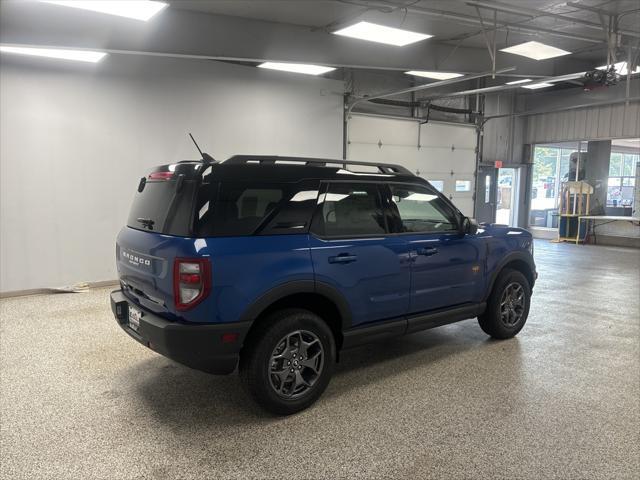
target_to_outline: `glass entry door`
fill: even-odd
[[[496,223],[511,226],[517,226],[517,218],[519,175],[519,168],[500,168],[498,172],[497,189],[496,214]]]

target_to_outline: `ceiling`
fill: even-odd
[[[326,31],[361,20],[372,20],[399,28],[404,28],[434,35],[430,41],[456,46],[487,48],[483,32],[483,22],[491,41],[495,10],[497,24],[503,27],[496,32],[497,49],[531,40],[541,41],[566,50],[577,52],[576,57],[601,60],[606,53],[606,46],[598,12],[568,5],[573,2],[550,0],[499,0],[482,1],[422,0],[220,0],[213,1],[199,0],[171,0],[170,4],[172,8],[247,18],[308,27],[315,30]],[[605,13],[622,14],[618,26],[621,31],[635,32],[640,40],[640,3],[636,0],[582,0],[578,2],[583,7],[596,9]]]
[[[30,0],[1,0],[0,5],[0,44],[49,46],[104,50],[116,54],[155,55],[245,62],[280,61],[321,64],[339,67],[337,74],[347,78],[347,72],[378,72],[378,78],[387,75],[390,81],[374,82],[398,85],[415,81],[402,73],[408,70],[442,70],[470,74],[490,71],[493,67],[488,44],[492,47],[495,32],[495,68],[514,67],[511,72],[496,77],[495,84],[521,76],[540,77],[561,75],[584,71],[606,63],[607,51],[606,35],[600,25],[600,13],[608,23],[608,15],[617,16],[620,46],[616,51],[621,55],[640,52],[640,2],[636,0],[577,0],[577,6],[571,2],[552,0],[273,0],[167,0],[171,6],[146,23]],[[363,20],[435,35],[430,39],[403,47],[396,47],[331,35],[331,30]],[[573,52],[560,58],[538,61],[498,51],[502,48],[534,39]]]

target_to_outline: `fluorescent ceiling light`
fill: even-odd
[[[572,53],[567,51],[535,41],[530,41],[517,45],[499,50],[500,51],[519,55],[538,60],[542,60],[566,55]]]
[[[83,9],[106,14],[120,16],[143,21],[147,21],[162,10],[166,8],[169,4],[162,2],[147,0],[48,0],[39,0],[44,2],[69,7]]]
[[[522,88],[531,89],[537,89],[546,88],[554,85],[550,83],[546,83],[542,82],[543,83],[536,83],[527,85],[523,85]]]
[[[265,62],[257,66],[263,68],[283,71],[313,75],[320,75],[335,70],[334,67],[306,64],[287,63]]]
[[[405,74],[433,79],[440,80],[445,80],[464,76],[463,74],[450,72],[425,71],[424,71],[406,71]]]
[[[0,46],[0,52],[52,58],[78,61],[96,63],[98,62],[108,54],[104,52],[100,52],[83,50],[74,50],[51,48],[22,47],[6,46]]]
[[[614,64],[613,67],[614,65],[616,71],[619,75],[624,76],[628,74],[627,66],[627,62],[626,61],[624,62],[619,62]],[[635,70],[631,72],[632,75],[640,73],[640,65],[639,65],[637,66],[636,66]],[[599,70],[605,70],[609,67],[605,65],[599,67],[595,67]]]
[[[529,79],[520,79],[522,80],[517,80],[509,82],[506,82],[506,85],[514,85],[531,82],[533,80]]]
[[[404,46],[410,44],[432,37],[432,35],[425,34],[394,28],[363,21],[331,33],[338,35],[397,46]]]

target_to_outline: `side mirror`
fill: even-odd
[[[464,234],[468,234],[473,235],[477,233],[478,228],[478,224],[475,219],[472,219],[468,217],[464,217],[462,224],[462,233]]]

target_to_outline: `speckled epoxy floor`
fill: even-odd
[[[115,326],[108,303],[108,288],[85,294],[50,295],[1,300],[0,336],[0,477],[4,479],[255,478],[335,479],[340,478],[560,478],[638,478],[640,467],[640,251],[634,250],[536,242],[536,257],[541,277],[535,289],[529,322],[518,338],[502,342],[490,341],[472,320],[346,353],[324,397],[312,409],[288,418],[265,417],[245,398],[236,376],[213,377],[176,365],[135,343]]]

